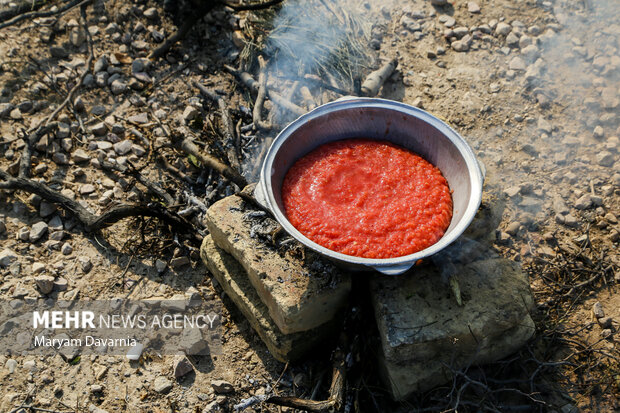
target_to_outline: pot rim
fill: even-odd
[[[452,243],[462,234],[472,221],[480,205],[482,196],[483,174],[474,152],[465,140],[454,130],[440,119],[421,109],[401,102],[378,98],[352,97],[322,105],[299,117],[284,128],[275,138],[266,155],[261,168],[260,179],[256,189],[256,197],[258,202],[272,212],[275,218],[288,233],[304,245],[332,259],[358,266],[366,266],[387,274],[399,274],[406,271],[420,259],[428,257],[437,253]],[[318,244],[306,237],[291,224],[278,206],[271,183],[270,175],[275,157],[284,142],[307,121],[315,119],[335,111],[350,109],[364,107],[394,110],[421,119],[437,129],[452,142],[463,156],[470,175],[471,197],[462,218],[450,232],[434,244],[418,252],[403,256],[391,258],[366,258],[343,254],[329,249]]]

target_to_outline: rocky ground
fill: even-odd
[[[620,10],[614,0],[566,1],[418,1],[360,2],[371,26],[368,53],[375,57],[365,72],[396,56],[400,65],[381,90],[380,96],[416,105],[445,120],[467,139],[486,168],[485,190],[503,194],[508,202],[495,237],[495,247],[503,256],[523,264],[537,301],[537,334],[528,347],[550,386],[543,396],[542,411],[617,411],[620,377],[617,331],[620,320],[618,265],[620,169],[618,164],[620,88]],[[316,359],[285,366],[273,358],[247,322],[212,279],[200,259],[197,248],[175,236],[151,219],[125,220],[94,235],[63,209],[25,191],[1,190],[0,195],[0,298],[11,303],[42,297],[81,299],[188,297],[195,295],[223,301],[223,354],[191,358],[193,372],[175,379],[176,359],[148,353],[137,363],[120,356],[88,355],[68,361],[62,357],[12,356],[3,348],[0,357],[0,411],[12,411],[23,403],[58,411],[229,411],[244,398],[272,392],[309,396],[321,371],[329,367],[328,357],[318,353]],[[169,130],[180,130],[193,136],[215,155],[227,159],[215,106],[203,101],[191,81],[197,81],[225,95],[235,119],[241,119],[241,163],[250,182],[262,141],[278,131],[256,133],[250,128],[253,100],[222,67],[243,58],[243,27],[249,15],[216,7],[166,57],[152,61],[145,56],[175,30],[188,13],[169,13],[159,1],[106,1],[88,6],[86,23],[94,48],[94,59],[71,103],[57,115],[58,127],[35,142],[30,175],[98,215],[117,203],[149,202],[144,185],[102,170],[102,160],[122,166],[136,165],[144,176],[184,201],[180,209],[202,230],[202,208],[237,190],[191,158],[169,148]],[[62,103],[85,69],[89,53],[88,37],[82,28],[78,9],[62,15],[26,20],[0,30],[0,168],[15,176],[25,143],[24,131],[34,128]],[[425,394],[407,403],[389,403],[377,381],[368,380],[384,411],[412,411],[429,402]],[[191,180],[199,198],[193,205],[179,177],[156,161],[159,154]],[[275,407],[254,405],[256,411],[277,411]],[[12,5],[0,0],[3,11]],[[476,408],[464,403],[459,410]]]

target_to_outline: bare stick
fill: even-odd
[[[313,110],[316,106],[316,104],[312,95],[308,87],[303,85],[300,89],[300,93],[308,110]]]
[[[366,79],[362,84],[361,89],[363,95],[368,96],[374,96],[378,93],[380,88],[387,79],[394,71],[398,64],[397,59],[393,59],[379,69],[375,71],[370,73]]]
[[[31,14],[28,12],[33,12],[44,6],[47,2],[47,0],[35,0],[31,1],[24,1],[19,5],[4,11],[0,12],[0,22],[3,22],[3,24],[0,28],[8,26],[28,17],[21,18],[12,23],[8,24],[7,20],[14,18],[15,16],[19,17],[26,14]]]
[[[266,91],[267,95],[271,101],[299,116],[300,116],[306,113],[304,109],[286,99],[278,93],[268,89]],[[257,93],[259,88],[259,84],[251,75],[246,72],[241,72],[228,65],[224,65],[224,67],[229,73],[233,74],[238,81],[252,92]]]
[[[156,183],[152,182],[142,175],[140,171],[130,162],[128,161],[129,167],[123,167],[117,164],[112,163],[105,160],[103,155],[98,158],[98,160],[102,169],[108,171],[118,171],[116,172],[126,173],[134,178],[148,189],[148,191],[169,205],[175,204],[173,198]]]
[[[183,136],[176,131],[171,134],[171,139],[174,146],[188,154],[195,156],[202,164],[214,170],[237,185],[241,189],[247,185],[246,179],[231,167],[223,163],[217,159],[209,155],[202,153],[198,147],[194,144],[192,140]]]
[[[226,2],[223,2],[224,5],[236,11],[257,10],[265,9],[283,2],[283,0],[269,0],[271,1],[252,3],[254,4],[234,4]]]
[[[237,170],[240,170],[240,164],[235,149],[235,142],[234,131],[227,102],[223,97],[209,90],[199,83],[194,81],[192,85],[200,90],[201,94],[217,104],[220,110],[224,133],[225,140],[224,145],[226,149],[226,155],[231,166]]]
[[[346,371],[345,358],[342,351],[339,349],[334,352],[332,375],[332,382],[330,388],[330,396],[327,400],[317,401],[292,397],[272,396],[265,400],[265,402],[297,409],[306,410],[312,412],[319,412],[338,411],[341,409],[344,397]]]
[[[260,68],[259,79],[259,86],[257,95],[255,103],[253,110],[253,121],[255,125],[258,129],[267,130],[272,129],[273,125],[261,119],[261,114],[263,107],[263,103],[266,96],[266,82],[267,78],[266,71],[266,65],[264,60],[262,56],[258,56],[258,60]]]
[[[96,232],[113,224],[124,218],[138,216],[149,216],[158,218],[175,228],[191,235],[195,241],[199,241],[200,237],[191,223],[175,213],[156,203],[152,203],[148,205],[129,205],[125,204],[115,206],[100,215],[93,214],[77,202],[50,188],[43,184],[27,178],[13,178],[4,171],[0,169],[0,189],[9,189],[20,190],[37,195],[49,202],[57,204],[77,218],[84,226],[86,232]]]

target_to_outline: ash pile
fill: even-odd
[[[406,399],[414,393],[427,390],[450,381],[456,372],[471,365],[493,362],[514,353],[534,335],[535,325],[529,314],[534,305],[528,278],[516,263],[493,252],[490,246],[504,209],[504,200],[498,195],[484,193],[482,207],[468,230],[442,257],[448,262],[421,263],[405,274],[398,276],[353,272],[339,268],[291,238],[271,216],[245,197],[234,195],[216,202],[207,212],[207,224],[210,234],[203,240],[200,256],[223,290],[248,320],[275,358],[281,361],[294,361],[305,357],[320,348],[332,348],[343,328],[343,320],[354,297],[350,296],[353,284],[369,296],[376,327],[368,330],[374,336],[365,338],[376,344],[376,363],[387,388],[396,401]]]

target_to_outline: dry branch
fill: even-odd
[[[269,89],[265,92],[271,101],[299,116],[300,116],[306,113],[304,109],[286,99],[281,95]],[[239,71],[228,65],[224,65],[224,67],[229,73],[233,74],[238,81],[252,92],[257,93],[259,89],[259,83],[248,73]]]
[[[247,183],[246,179],[231,167],[223,163],[217,159],[200,151],[200,149],[194,144],[192,140],[183,136],[176,131],[171,134],[171,140],[174,146],[186,153],[194,156],[205,166],[211,168],[241,188],[245,187]]]
[[[240,163],[236,151],[234,150],[235,146],[235,139],[233,126],[229,110],[228,104],[224,98],[216,93],[209,90],[199,83],[194,81],[192,83],[194,87],[198,88],[201,94],[217,104],[220,111],[225,140],[224,145],[229,163],[236,170],[240,170]]]
[[[361,89],[362,94],[366,96],[375,96],[383,84],[389,77],[394,71],[398,64],[397,59],[393,59],[379,69],[370,73],[366,79],[362,84]]]
[[[283,0],[271,0],[264,2],[258,2],[250,4],[235,4],[227,2],[223,2],[224,5],[236,11],[262,10],[263,9],[268,8],[283,2]]]
[[[255,103],[253,110],[253,122],[257,129],[267,130],[272,129],[273,125],[268,122],[261,119],[261,114],[263,107],[264,100],[266,96],[266,92],[267,88],[266,84],[267,78],[266,69],[266,65],[264,60],[262,56],[258,56],[259,65],[260,65],[259,81],[259,86]]]
[[[100,215],[93,214],[76,201],[50,188],[43,184],[27,178],[18,177],[14,178],[4,171],[0,169],[0,189],[20,190],[37,195],[49,202],[60,206],[79,220],[87,232],[96,232],[113,224],[124,218],[139,216],[157,217],[174,228],[192,235],[195,241],[200,242],[200,237],[191,223],[157,203],[152,203],[148,205],[116,205]]]

